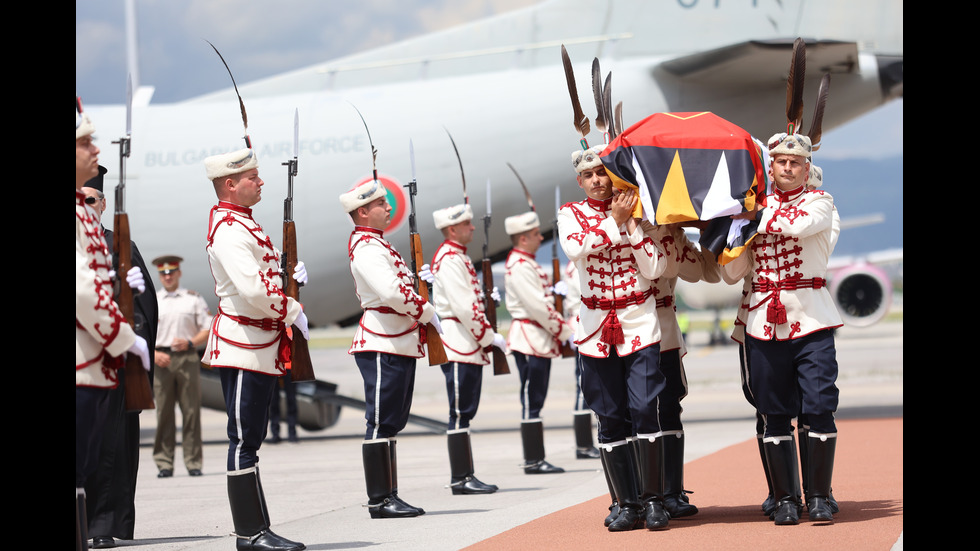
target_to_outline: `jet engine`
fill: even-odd
[[[892,286],[886,273],[875,265],[861,263],[844,268],[834,274],[830,287],[830,291],[838,310],[847,326],[866,327],[879,322],[889,311],[892,298]]]

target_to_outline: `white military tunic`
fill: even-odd
[[[85,194],[76,189],[76,386],[114,388],[118,385],[116,369],[122,366],[121,356],[132,346],[136,338],[135,332],[119,310],[113,296],[113,285],[109,275],[112,264],[111,258],[97,214],[85,205]]]
[[[284,294],[280,272],[280,252],[254,219],[250,208],[222,201],[210,211],[207,252],[219,302],[217,315],[213,319],[205,353],[202,362],[213,367],[229,367],[279,376],[285,373],[284,361],[288,352],[288,340],[284,339],[285,329],[292,325],[303,309],[298,302]]]
[[[663,249],[638,227],[632,234],[626,235],[625,226],[618,227],[609,213],[610,200],[602,201],[587,199],[579,202],[567,203],[558,212],[559,241],[569,260],[575,263],[579,274],[582,299],[575,335],[579,354],[600,358],[610,357],[610,345],[615,345],[619,356],[626,356],[637,350],[659,343],[661,339],[661,331],[656,312],[653,281],[662,275],[667,265]]]
[[[448,239],[440,245],[432,258],[431,269],[434,276],[433,296],[436,312],[440,319],[443,331],[442,338],[448,361],[480,365],[486,365],[490,362],[485,348],[491,345],[495,334],[487,318],[482,288],[472,261],[466,253],[466,247]]]
[[[842,321],[827,287],[826,276],[828,261],[839,234],[839,220],[831,195],[821,190],[806,191],[802,185],[798,190],[785,193],[777,192],[768,196],[759,221],[758,235],[753,238],[749,246],[750,254],[742,254],[723,267],[727,282],[751,275],[752,284],[747,300],[745,333],[760,340],[787,340],[801,337],[820,330],[841,327]]]
[[[348,246],[351,272],[355,283],[355,290],[364,311],[354,335],[349,354],[372,351],[418,358],[425,356],[420,330],[432,319],[436,309],[415,292],[413,283],[414,275],[402,257],[384,237],[382,230],[357,225],[350,236]]]
[[[508,346],[510,350],[528,355],[546,358],[555,358],[560,356],[562,343],[573,335],[573,327],[565,322],[562,315],[555,309],[553,292],[549,289],[552,281],[536,261],[533,255],[525,251],[515,248],[509,254],[505,263],[505,305],[513,320],[508,335]]]

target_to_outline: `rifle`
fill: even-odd
[[[415,198],[417,191],[417,184],[415,174],[414,147],[410,140],[410,152],[412,171],[412,179],[405,187],[409,188],[410,206],[410,214],[409,218],[410,230],[410,242],[412,270],[415,275],[416,288],[417,292],[424,301],[429,302],[429,291],[428,284],[419,277],[419,268],[425,263],[423,253],[420,234],[417,229]],[[430,365],[441,365],[448,362],[448,360],[440,334],[433,324],[426,323],[426,341]]]
[[[111,143],[120,145],[120,169],[119,182],[115,188],[113,256],[117,264],[116,270],[117,278],[124,280],[132,265],[132,257],[130,231],[128,215],[125,211],[125,160],[130,154],[131,134],[132,86],[131,76],[127,82],[127,107],[126,136]],[[124,366],[124,386],[125,406],[127,411],[138,411],[148,409],[154,409],[153,392],[150,386],[148,375],[137,355],[127,353]],[[134,313],[134,302],[132,290],[124,281],[119,286],[116,301],[120,311],[133,327]]]
[[[552,285],[555,286],[561,279],[561,271],[560,262],[558,254],[558,221],[557,216],[561,206],[560,197],[560,188],[556,185],[555,194],[555,205],[556,213],[553,225],[552,254],[552,266],[553,270]],[[568,342],[561,342],[561,353],[563,358],[575,357],[576,353],[571,347]],[[554,294],[556,310],[560,316],[565,317],[563,303],[564,297],[556,292]]]
[[[487,207],[486,214],[483,218],[485,239],[483,247],[482,269],[483,279],[483,289],[486,317],[493,331],[497,333],[496,304],[491,295],[494,287],[491,263],[488,252],[489,240],[489,230],[491,223],[491,189],[489,178],[487,184]],[[492,357],[494,375],[503,375],[511,373],[504,352],[493,345],[488,347]]]
[[[298,108],[294,115],[294,158],[281,164],[287,166],[288,176],[287,195],[284,201],[283,232],[283,249],[282,276],[284,283],[284,293],[289,297],[299,302],[299,283],[291,276],[298,262],[297,245],[295,223],[292,217],[293,195],[293,179],[298,173]],[[291,378],[294,383],[304,381],[315,380],[315,376],[307,342],[300,330],[294,325],[291,329]]]

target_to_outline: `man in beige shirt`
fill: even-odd
[[[182,257],[173,255],[165,255],[153,259],[163,288],[156,293],[160,310],[154,359],[155,363],[154,395],[156,406],[157,426],[153,449],[153,457],[161,479],[173,476],[176,432],[174,406],[179,405],[182,416],[182,446],[184,462],[190,476],[200,476],[203,461],[200,412],[201,402],[200,375],[200,359],[196,349],[207,341],[212,316],[205,301],[198,293],[180,286]]]

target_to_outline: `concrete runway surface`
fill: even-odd
[[[559,475],[525,475],[521,467],[519,380],[511,357],[511,375],[495,376],[487,368],[480,407],[471,427],[476,477],[501,489],[492,495],[454,496],[449,489],[449,467],[445,435],[412,423],[398,436],[399,496],[427,512],[413,519],[369,519],[361,459],[365,423],[363,410],[345,407],[334,427],[318,432],[299,431],[300,443],[264,444],[260,451],[260,469],[274,532],[305,544],[309,550],[357,549],[415,551],[457,550],[476,544],[479,549],[593,549],[579,534],[607,533],[601,523],[608,495],[599,460],[576,460],[572,421],[574,395],[573,360],[554,360],[548,397],[543,413],[547,459],[567,471]],[[151,456],[156,420],[153,410],[141,413],[142,442],[137,490],[135,541],[117,540],[117,546],[152,551],[235,549],[226,487],[225,413],[205,408],[201,413],[204,436],[204,477],[189,477],[184,469],[178,441],[174,478],[159,479]],[[683,403],[686,438],[686,462],[690,463],[755,440],[754,413],[741,394],[736,346],[708,346],[707,332],[691,333],[689,351],[684,359],[690,391]],[[837,419],[903,419],[903,323],[900,319],[865,328],[842,328],[837,335],[841,398]],[[318,379],[336,383],[340,394],[363,399],[362,381],[345,344],[311,349]],[[567,523],[546,546],[526,540],[498,540],[493,537],[555,513],[598,499],[594,521]],[[448,409],[442,372],[419,361],[412,414],[443,421]],[[755,511],[767,491],[757,462],[728,477],[748,486],[741,499]],[[685,549],[727,548],[711,531],[688,528]],[[692,503],[710,512],[709,491],[700,492],[687,480]],[[764,535],[772,523],[760,514],[757,550],[776,547]],[[885,536],[893,550],[903,548],[901,528]],[[314,331],[314,337],[344,336],[349,330]],[[847,521],[848,510],[842,507],[833,528]],[[780,528],[800,531],[800,545],[808,540],[802,526]],[[849,443],[842,427],[838,454]],[[848,502],[850,496],[837,495],[839,501]],[[904,515],[900,497],[897,516]]]

